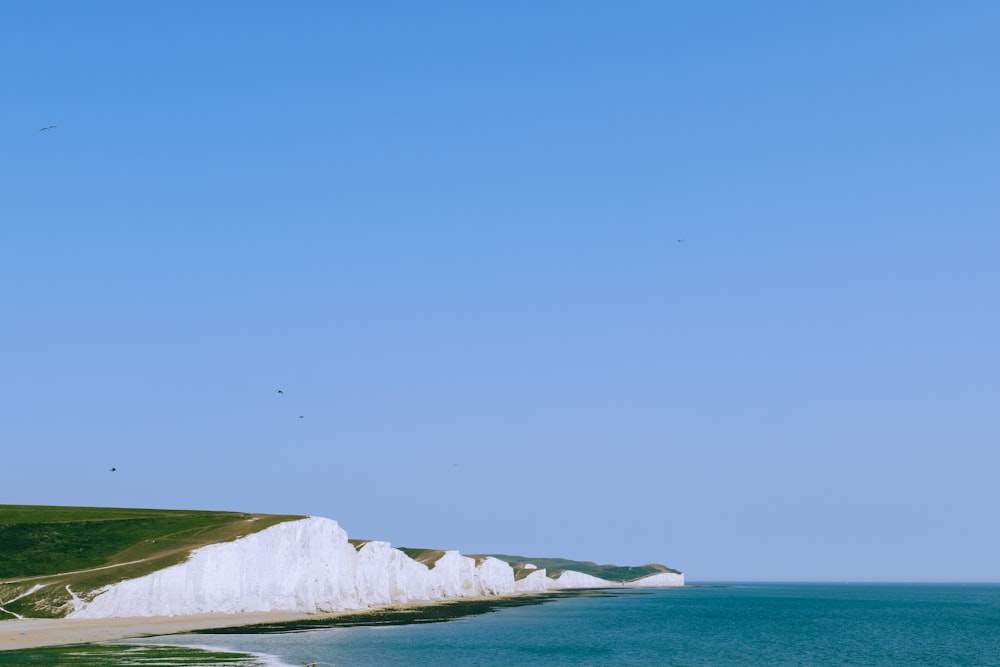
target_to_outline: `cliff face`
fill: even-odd
[[[234,541],[216,544],[196,550],[186,562],[140,577],[104,587],[85,599],[76,598],[69,618],[94,618],[278,611],[321,613],[453,598],[510,595],[568,588],[600,588],[619,584],[568,571],[553,581],[541,569],[515,582],[514,571],[506,562],[490,557],[475,559],[448,550],[429,567],[385,543],[372,540],[355,549],[344,530],[333,519],[309,518],[283,523]],[[664,574],[629,583],[638,586],[683,586],[683,575]]]

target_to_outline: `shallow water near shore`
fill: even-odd
[[[342,667],[416,665],[494,667],[568,665],[687,665],[1000,665],[1000,585],[756,584],[691,585],[682,589],[642,590],[608,590],[597,595],[557,596],[536,605],[501,607],[487,613],[441,622],[309,629],[290,632],[190,634],[130,641],[142,645],[167,643],[259,654],[245,657],[243,664],[302,665],[314,662]],[[0,664],[58,664],[38,662],[4,662],[0,652]],[[164,663],[159,664],[234,664],[230,662]],[[134,662],[101,662],[105,665],[141,664]]]

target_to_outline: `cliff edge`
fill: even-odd
[[[512,563],[495,556],[465,556],[456,551],[398,549],[383,541],[352,541],[336,521],[319,517],[292,518],[228,541],[209,544],[192,550],[185,560],[151,572],[86,589],[76,583],[35,578],[0,581],[8,605],[19,598],[43,595],[45,587],[58,588],[64,601],[52,615],[83,619],[267,612],[328,613],[459,598],[518,595],[564,589],[620,587],[668,587],[684,585],[683,574],[660,566],[648,566],[662,570],[632,581],[612,581],[564,567],[549,577],[545,568],[522,562]],[[17,614],[0,599],[0,609],[20,618],[30,616]]]
[[[504,596],[561,589],[621,586],[682,586],[684,574],[662,573],[624,584],[565,570],[555,579],[547,577],[543,569],[516,580],[513,566],[495,557],[466,557],[455,551],[444,551],[428,566],[385,542],[369,541],[355,546],[335,520],[314,517],[282,523],[234,541],[198,548],[186,562],[134,579],[108,585],[85,597],[77,595],[68,618],[94,618],[286,611],[322,613],[467,597]]]

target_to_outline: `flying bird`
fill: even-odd
[[[277,392],[279,394],[283,394],[284,392],[280,389],[278,389]]]
[[[51,125],[39,129],[40,132],[49,131],[57,127],[58,126],[52,125]]]
[[[299,415],[298,418],[300,419],[304,418],[304,415]]]
[[[111,472],[115,472],[116,470],[115,466],[114,468],[113,466],[110,470]]]

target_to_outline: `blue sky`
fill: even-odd
[[[0,313],[0,437],[5,455],[1,503],[197,508],[322,515],[339,520],[352,535],[412,545],[637,564],[655,560],[685,570],[689,579],[1000,581],[996,530],[1000,356],[998,288],[1000,6],[994,3],[346,2],[8,2],[1,7]]]

